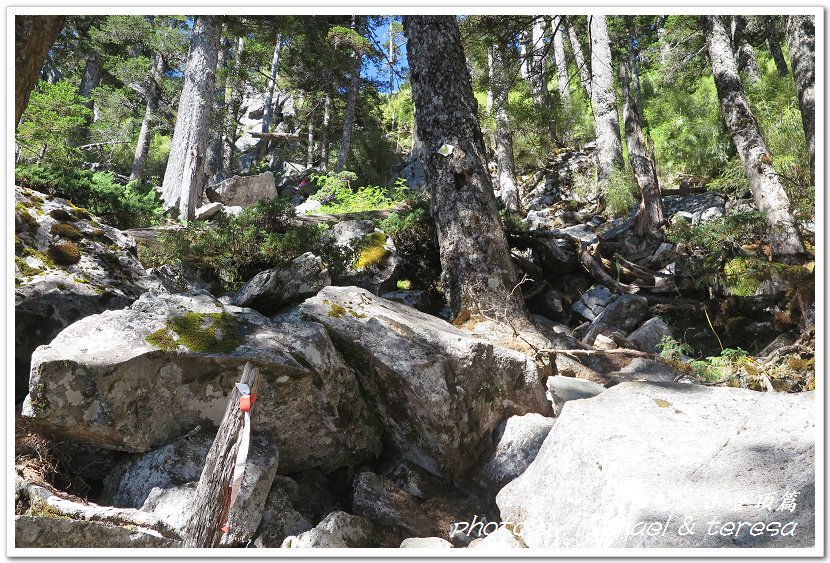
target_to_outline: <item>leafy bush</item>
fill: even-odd
[[[313,174],[309,177],[317,184],[318,189],[309,199],[320,201],[324,205],[317,211],[321,213],[340,214],[385,209],[392,207],[406,200],[409,191],[404,180],[398,177],[394,186],[391,190],[383,187],[375,186],[360,187],[355,190],[351,188],[351,183],[356,180],[356,174],[346,171],[336,174]]]
[[[707,382],[723,381],[728,382],[735,378],[739,369],[743,367],[751,366],[752,362],[746,351],[740,348],[724,348],[718,356],[711,356],[700,359],[693,359],[688,357],[695,352],[689,345],[679,342],[669,336],[664,336],[658,345],[661,349],[660,356],[666,360],[676,369],[683,372],[700,381]]]
[[[636,199],[637,188],[630,170],[627,168],[617,167],[613,172],[607,183],[605,190],[606,209],[613,217],[628,215],[631,211]]]
[[[262,200],[252,207],[245,208],[241,214],[235,217],[222,214],[210,224],[198,221],[190,222],[182,229],[169,231],[159,237],[160,246],[151,257],[153,264],[172,263],[180,262],[212,272],[222,279],[227,290],[235,290],[245,281],[260,271],[286,263],[306,252],[318,250],[319,229],[309,226],[291,226],[290,220],[295,212],[291,203],[285,199]]]
[[[158,195],[150,185],[139,186],[133,183],[125,185],[117,183],[111,173],[37,165],[21,165],[16,168],[15,181],[17,185],[47,193],[70,200],[74,204],[87,209],[107,224],[122,229],[148,226],[159,223],[163,211]]]

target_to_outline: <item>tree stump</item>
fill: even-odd
[[[196,491],[195,499],[192,505],[192,515],[183,536],[183,547],[214,547],[218,542],[222,534],[221,528],[230,508],[230,488],[240,442],[239,438],[244,425],[244,414],[240,409],[241,394],[235,385],[229,396],[228,404],[213,444],[208,454]],[[248,385],[253,396],[256,392],[260,379],[258,370],[246,362],[240,383]]]

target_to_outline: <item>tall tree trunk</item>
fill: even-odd
[[[88,98],[91,96],[92,90],[100,84],[101,79],[102,67],[100,58],[97,53],[92,52],[87,55],[80,84],[78,89],[78,93],[81,97]],[[92,99],[83,104],[91,110],[94,106]]]
[[[565,56],[564,40],[563,36],[565,32],[565,24],[563,16],[555,16],[552,21],[553,47],[557,76],[557,83],[560,100],[562,104],[566,106],[570,104],[570,98],[569,79],[567,63]]]
[[[528,31],[522,31],[519,38],[520,60],[519,75],[522,80],[526,80],[529,78],[531,71],[531,65],[530,58],[532,50],[531,46],[532,42],[531,36]]]
[[[623,165],[623,160],[617,104],[614,83],[614,74],[606,18],[602,15],[589,16],[591,37],[592,102],[595,121],[597,150],[598,180],[600,188],[600,197],[603,202],[606,185],[616,169]]]
[[[512,131],[507,112],[509,72],[507,61],[507,45],[502,43],[493,46],[493,82],[491,87],[493,91],[493,102],[496,115],[496,123],[494,139],[499,182],[500,196],[507,210],[511,212],[518,212],[519,208],[518,191],[515,178]]]
[[[308,113],[307,120],[307,145],[306,168],[310,168],[313,166],[315,153],[314,146],[314,142],[315,138],[314,133],[314,118],[313,109]],[[310,100],[309,101],[309,105],[311,105]]]
[[[355,52],[354,63],[351,73],[351,77],[347,105],[344,117],[343,131],[339,155],[335,168],[335,172],[340,172],[344,169],[349,153],[351,134],[354,118],[356,102],[360,83],[360,73],[362,65],[363,51],[361,47],[357,47]],[[363,27],[363,22],[366,16],[356,16],[353,20],[353,29],[359,32]]]
[[[40,79],[44,80],[50,84],[55,84],[63,78],[63,75],[51,57],[48,54],[40,73]]]
[[[492,115],[493,109],[493,85],[496,80],[494,70],[494,60],[493,51],[496,47],[492,44],[487,47],[487,68],[488,72],[487,89],[487,93],[485,109],[485,113],[488,117]]]
[[[282,34],[277,37],[272,57],[264,107],[261,132],[265,134],[269,133],[270,126],[273,115],[273,98],[279,73],[280,59],[282,47]]]
[[[332,96],[331,87],[329,86],[326,91],[324,106],[323,119],[321,129],[321,145],[320,149],[321,155],[320,169],[325,172],[328,171],[328,165],[330,156],[329,141],[328,141],[330,126],[330,120],[332,100]]]
[[[170,152],[163,183],[162,198],[166,208],[178,207],[181,219],[192,220],[195,215],[195,209],[200,199],[203,186],[199,184],[202,168],[199,161],[205,152],[208,136],[215,72],[217,63],[220,37],[220,26],[217,16],[197,16],[194,24],[190,47],[184,73],[184,80]]]
[[[40,72],[50,48],[63,28],[66,16],[30,16],[16,15],[15,20],[15,129],[28,103],[31,92],[37,84]]]
[[[724,118],[744,167],[757,209],[767,214],[771,247],[774,257],[783,257],[802,254],[804,249],[792,215],[788,198],[773,166],[772,161],[747,101],[738,71],[737,63],[729,42],[729,38],[720,16],[702,16],[709,55]]]
[[[571,47],[571,51],[580,77],[581,84],[588,98],[591,98],[591,71],[585,55],[583,46],[579,38],[573,25],[573,16],[563,16]]]
[[[788,70],[786,59],[781,48],[781,39],[777,29],[776,20],[775,16],[765,16],[765,30],[767,37],[767,44],[776,66],[779,76],[787,76]]]
[[[431,212],[436,223],[442,269],[442,281],[453,317],[461,313],[484,314],[502,321],[529,324],[526,309],[519,290],[515,290],[516,275],[505,236],[499,220],[496,202],[486,164],[485,147],[477,115],[477,106],[465,60],[459,29],[454,16],[405,16],[402,21],[407,44],[417,136],[423,147],[423,155],[426,166],[426,184],[431,197]],[[454,148],[445,156],[437,151],[445,144]]]
[[[809,153],[811,179],[815,182],[815,45],[815,31],[814,16],[800,15],[790,15],[787,25],[787,39],[797,96],[802,117],[802,121]]]
[[[156,53],[154,64],[145,88],[146,98],[145,112],[138,138],[130,177],[130,181],[142,181],[152,136],[151,129],[158,107],[160,89],[159,85],[164,71],[164,60],[162,54]]]
[[[737,58],[738,70],[745,75],[746,80],[748,84],[752,84],[757,83],[760,79],[760,72],[754,48],[749,42],[746,32],[747,22],[746,17],[741,15],[731,16],[732,46],[733,50]]]
[[[548,26],[543,16],[537,16],[533,23],[531,35],[530,68],[530,82],[532,98],[535,104],[540,107],[546,107],[548,103],[547,73],[544,65],[545,60],[544,53],[545,49],[544,40],[545,31]]]
[[[641,194],[641,203],[636,224],[636,232],[641,236],[648,236],[658,240],[664,238],[661,229],[663,221],[663,208],[655,166],[650,157],[648,149],[641,129],[640,118],[642,110],[634,92],[631,65],[632,56],[627,59],[622,58],[620,62],[620,78],[623,100],[623,117],[629,161]]]
[[[223,177],[231,176],[233,170],[236,147],[239,113],[243,97],[245,85],[240,76],[243,52],[245,48],[245,37],[238,37],[232,76],[227,81],[225,94],[226,108],[223,139],[224,139],[222,161],[220,173]]]
[[[226,88],[229,72],[228,66],[230,58],[231,42],[226,36],[227,24],[223,24],[221,35],[222,38],[217,60],[217,74],[214,87],[214,108],[211,114],[211,123],[206,160],[206,174],[209,183],[215,183],[224,179],[222,171],[224,144],[224,122],[226,110]]]

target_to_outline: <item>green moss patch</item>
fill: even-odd
[[[73,220],[73,216],[67,211],[63,209],[58,208],[50,211],[49,214],[51,217],[59,221],[69,221]]]
[[[72,243],[51,244],[46,254],[58,265],[67,266],[75,264],[81,259],[81,252],[77,245]]]
[[[380,264],[391,253],[385,246],[387,235],[382,233],[371,233],[365,236],[360,244],[357,256],[352,265],[354,269],[359,271]]]
[[[42,270],[31,266],[22,258],[15,256],[15,267],[17,271],[23,276],[34,276],[40,274]]]
[[[166,350],[173,350],[180,344],[195,352],[208,353],[231,353],[242,343],[243,338],[240,331],[241,323],[232,315],[226,312],[218,313],[197,313],[193,312],[175,318],[168,321],[165,328],[156,331],[147,336],[145,340],[151,345]]]
[[[29,211],[27,207],[21,203],[17,203],[15,207],[16,217],[19,222],[17,225],[17,232],[27,232],[33,236],[36,234],[38,227],[38,223],[34,216]]]
[[[53,235],[74,241],[78,241],[84,238],[84,236],[78,228],[69,223],[57,223],[51,227],[50,231]]]

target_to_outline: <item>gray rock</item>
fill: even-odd
[[[592,321],[596,318],[596,314],[586,305],[581,301],[575,301],[571,306],[572,310],[588,321]]]
[[[195,214],[195,220],[200,221],[206,221],[212,218],[218,214],[225,206],[221,203],[217,202],[213,202],[202,206],[196,209]]]
[[[546,383],[551,400],[554,406],[554,412],[556,416],[559,416],[565,403],[576,400],[587,399],[594,397],[605,391],[605,387],[592,381],[572,377],[552,376],[547,379]]]
[[[272,199],[278,196],[273,174],[269,171],[253,176],[234,176],[219,183],[206,188],[206,194],[210,202],[217,202],[227,206],[237,206],[244,207],[253,205],[262,200]]]
[[[474,338],[442,320],[397,303],[379,298],[360,288],[329,286],[300,306],[301,314],[324,324],[337,345],[350,360],[360,379],[364,393],[383,423],[389,445],[400,451],[404,458],[439,476],[460,475],[487,449],[493,433],[506,414],[547,413],[549,409],[534,361],[526,355],[481,339]]]
[[[597,335],[603,333],[605,329],[620,329],[628,333],[648,314],[648,302],[645,297],[631,294],[625,294],[619,296],[604,308],[593,321],[582,340],[585,344],[592,345]]]
[[[528,548],[705,547],[809,547],[815,546],[815,393],[761,393],[748,390],[680,384],[623,383],[588,401],[572,402],[563,412],[528,470],[498,493],[497,500],[503,521],[522,522],[520,535]],[[738,522],[796,522],[795,535],[750,534],[750,525],[739,527]],[[764,496],[779,509],[786,492],[799,492],[794,512],[771,511],[764,507]],[[696,524],[694,535],[679,535],[684,519]],[[710,522],[719,520],[714,533],[709,533]],[[671,517],[665,535],[659,529]],[[723,522],[735,522],[730,534]],[[643,528],[658,532],[651,536]]]
[[[538,300],[537,307],[539,314],[556,321],[567,321],[562,297],[556,290],[549,290]]]
[[[527,546],[523,545],[518,537],[512,532],[513,526],[504,525],[499,527],[494,531],[481,538],[479,538],[470,543],[469,547],[479,549],[483,548],[498,549],[506,548],[509,549],[526,548]]]
[[[348,546],[342,539],[337,536],[315,528],[296,536],[289,536],[285,539],[280,547],[285,548],[347,548]]]
[[[596,315],[600,314],[604,308],[608,306],[614,300],[616,296],[612,293],[603,285],[594,285],[580,297],[580,301],[592,311]]]
[[[275,441],[280,449],[280,472],[287,473],[318,466],[328,471],[373,457],[379,448],[379,429],[365,405],[354,373],[335,349],[324,327],[315,323],[277,324],[253,310],[225,306],[206,293],[176,295],[147,293],[129,308],[88,317],[63,330],[50,345],[38,348],[33,359],[30,391],[22,412],[46,432],[116,450],[145,452],[197,427],[216,427],[225,410],[229,391],[240,376],[242,366],[249,360],[259,367],[263,379],[252,421],[253,427]],[[194,352],[183,343],[204,347],[205,352]],[[195,331],[197,321],[204,332]],[[178,326],[181,334],[170,328]]]
[[[322,205],[321,201],[309,199],[304,202],[294,207],[297,215],[303,215],[317,211]]]
[[[231,205],[227,205],[223,207],[222,212],[229,216],[233,217],[237,217],[244,212],[244,207],[242,206]]]
[[[243,285],[230,301],[234,305],[253,308],[266,315],[272,315],[288,305],[298,302],[315,294],[324,287],[331,284],[331,276],[320,258],[309,252],[296,258],[285,267],[276,267],[259,273]]]
[[[15,398],[17,402],[25,396],[28,387],[31,356],[37,346],[48,343],[64,328],[83,317],[127,306],[148,289],[161,287],[159,281],[147,273],[136,258],[137,253],[134,239],[122,231],[103,224],[84,210],[74,207],[65,200],[30,190],[15,187],[15,286],[14,290],[15,312]],[[79,252],[79,260],[73,264],[61,264],[50,256],[61,245],[74,245]]]
[[[334,283],[338,285],[355,285],[367,289],[373,293],[378,294],[394,291],[396,287],[398,263],[398,255],[392,239],[375,226],[373,222],[368,220],[350,220],[335,224],[328,235],[332,243],[354,254],[354,259],[345,272],[333,278]]]
[[[217,294],[223,291],[221,279],[205,271],[185,264],[163,264],[155,268],[151,268],[148,272],[156,276],[165,290],[171,293],[183,293],[188,291],[201,290],[213,294]]]
[[[358,548],[365,547],[371,547],[372,536],[374,529],[373,524],[366,518],[349,514],[343,511],[333,511],[314,528],[339,538],[348,547]]]
[[[725,213],[725,197],[712,191],[707,193],[682,196],[663,196],[664,216],[673,220],[679,217],[688,222],[695,224],[718,218]]]
[[[414,308],[426,313],[432,313],[436,308],[435,300],[430,292],[423,290],[397,290],[399,291],[389,292],[382,295],[384,299],[395,301]]]
[[[671,329],[658,317],[653,317],[645,322],[638,328],[628,335],[628,339],[632,341],[637,347],[637,349],[647,352],[657,353],[661,352],[658,346],[664,336],[672,336]]]
[[[401,543],[400,548],[431,549],[453,548],[454,546],[448,541],[442,538],[436,537],[428,537],[424,538],[407,538]]]
[[[15,548],[160,548],[179,547],[179,541],[159,536],[155,533],[132,526],[120,526],[108,523],[56,517],[16,515],[14,536]]]
[[[480,479],[483,485],[495,493],[499,489],[523,473],[527,467],[533,460],[547,435],[553,427],[555,420],[535,413],[531,413],[521,416],[513,416],[507,419],[499,428],[496,435],[497,443],[495,452],[488,462],[484,465]]]
[[[288,536],[298,536],[314,527],[302,514],[295,509],[292,499],[296,499],[299,492],[298,484],[290,478],[283,476],[276,476],[263,509],[260,524],[254,544],[258,548],[279,548]]]

